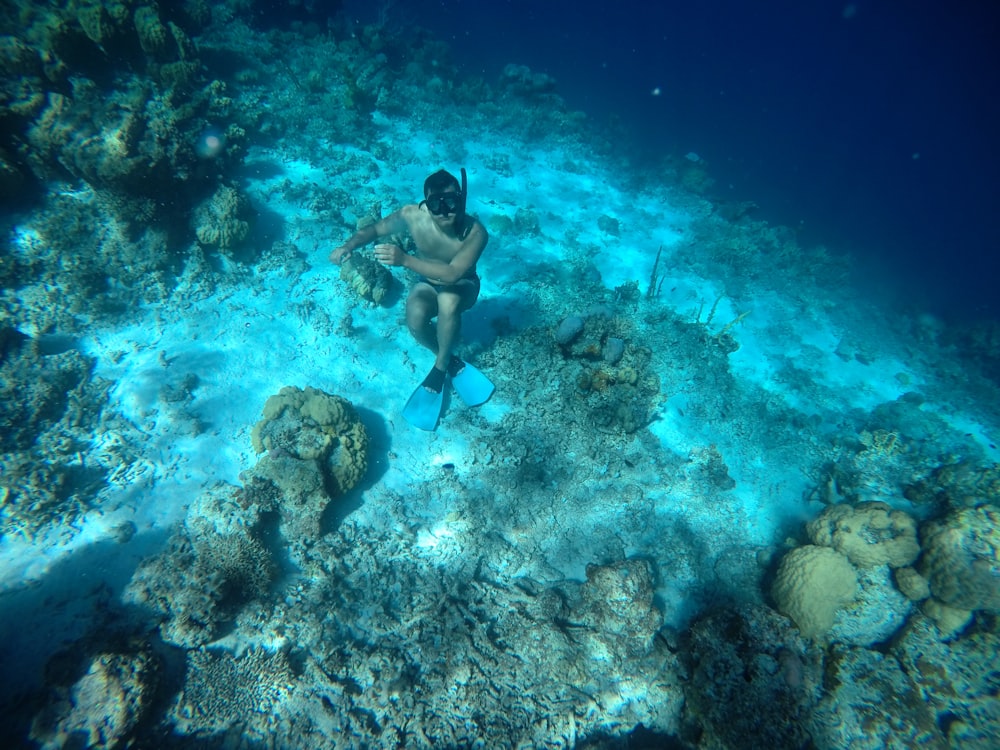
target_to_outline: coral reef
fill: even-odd
[[[633,433],[648,425],[654,419],[654,411],[660,395],[660,382],[651,365],[652,353],[648,348],[631,343],[629,338],[636,334],[625,317],[612,315],[608,309],[598,309],[586,317],[574,313],[563,318],[557,327],[543,334],[550,343],[546,352],[540,351],[540,331],[529,331],[522,335],[520,344],[511,341],[511,346],[520,346],[522,351],[534,352],[533,358],[518,357],[516,361],[523,362],[525,368],[549,373],[564,387],[558,403],[582,423],[594,425],[600,430]],[[525,371],[524,376],[529,383],[533,375]]]
[[[122,450],[110,449],[111,440],[125,428],[104,412],[111,383],[93,376],[93,361],[74,349],[44,355],[39,341],[8,327],[0,367],[0,517],[3,521],[4,534],[18,533],[32,535],[56,521],[71,521],[96,506],[98,492],[109,482],[137,477],[132,472],[135,459],[124,440],[117,444]],[[101,440],[96,440],[93,433],[102,424],[105,430]]]
[[[694,622],[683,640],[684,661],[690,673],[690,685],[686,692],[684,737],[692,746],[702,748],[730,748],[747,747],[790,748],[806,746],[811,738],[806,724],[822,693],[823,666],[820,651],[810,648],[785,619],[763,606],[747,606],[731,611],[714,612]]]
[[[304,390],[290,385],[267,399],[263,411],[263,418],[253,427],[252,440],[254,448],[259,454],[267,450],[272,458],[290,457],[302,461],[315,461],[320,468],[332,494],[341,495],[353,488],[363,477],[367,469],[368,436],[350,401],[307,386]]]
[[[341,264],[340,276],[359,297],[376,305],[382,305],[386,300],[395,283],[394,278],[388,268],[360,252],[355,252]]]
[[[616,661],[631,657],[644,657],[652,648],[654,636],[662,624],[662,616],[653,603],[653,577],[648,563],[637,560],[628,560],[605,566],[589,565],[586,570],[587,579],[580,591],[582,602],[577,618],[592,630],[594,636],[588,639],[592,644],[588,650],[594,658],[609,658],[613,653]]]
[[[953,511],[943,519],[926,523],[920,531],[924,550],[918,569],[927,580],[933,597],[940,603],[956,609],[972,611],[977,610],[1000,612],[1000,511],[991,505]]]
[[[904,491],[905,496],[914,503],[935,506],[944,509],[972,507],[986,503],[1000,506],[1000,464],[984,465],[971,461],[941,463],[925,476],[907,485]]]
[[[263,741],[278,722],[278,715],[283,702],[293,692],[294,678],[285,653],[279,651],[270,653],[261,648],[252,649],[238,656],[226,651],[202,648],[187,652],[187,672],[189,676],[168,715],[180,732],[185,733],[192,731],[222,733],[238,727],[239,737],[245,740],[248,732],[254,740]],[[262,719],[264,726],[259,722],[246,720],[256,716]]]
[[[544,586],[530,579],[497,578],[505,561],[529,562],[515,548],[491,542],[479,533],[470,541],[482,555],[473,577],[444,568],[430,569],[403,555],[389,560],[390,552],[351,538],[364,529],[343,530],[328,558],[333,563],[326,587],[342,612],[363,612],[361,621],[341,615],[323,618],[321,633],[309,634],[308,651],[317,673],[331,683],[320,691],[331,700],[323,721],[333,721],[330,731],[357,734],[357,743],[496,747],[557,742],[569,747],[600,729],[598,715],[612,706],[619,726],[631,727],[641,722],[653,731],[676,733],[681,702],[678,661],[655,636],[658,616],[651,600],[651,578],[645,563],[630,560],[592,568],[589,582]],[[381,541],[394,549],[405,537]],[[393,591],[389,601],[375,591]]]
[[[919,693],[919,700],[932,711],[942,732],[947,736],[948,747],[987,748],[994,746],[1000,734],[1000,706],[996,697],[1000,675],[996,667],[996,655],[1000,649],[1000,636],[994,627],[971,633],[959,639],[945,641],[941,639],[938,630],[927,618],[915,617],[891,644],[890,652],[899,662],[903,671]],[[910,709],[920,712],[919,705]]]
[[[874,750],[889,747],[923,747],[944,750],[949,747],[938,725],[936,711],[926,703],[909,670],[905,670],[898,660],[874,650],[855,648],[835,644],[826,660],[824,679],[825,694],[808,722],[814,746],[827,750],[846,747]]]
[[[916,560],[920,553],[916,523],[910,515],[881,502],[870,501],[856,504],[838,504],[829,506],[815,519],[807,524],[807,532],[813,544],[830,547],[845,555],[856,567],[865,568],[886,564],[894,568],[908,566]]]
[[[265,402],[263,417],[252,430],[253,447],[259,452],[268,451],[254,466],[240,476],[255,497],[265,493],[272,498],[270,506],[279,514],[282,535],[293,561],[301,567],[308,565],[306,552],[321,535],[322,514],[331,501],[354,488],[363,477],[367,469],[368,436],[350,401],[312,388],[286,387]]]
[[[312,388],[285,388],[269,399],[251,437],[260,461],[241,475],[244,486],[218,485],[196,496],[164,550],[140,564],[124,594],[128,614],[150,636],[154,622],[175,663],[161,670],[145,646],[87,650],[35,721],[33,739],[44,746],[129,746],[586,747],[639,746],[639,729],[672,745],[709,750],[730,747],[989,746],[998,733],[996,654],[996,520],[984,503],[997,496],[997,467],[949,464],[929,455],[947,424],[911,393],[868,412],[822,398],[806,347],[792,347],[775,378],[799,378],[803,391],[758,386],[738,373],[742,335],[788,324],[764,306],[752,332],[740,327],[749,299],[791,280],[804,312],[832,302],[812,291],[843,282],[841,261],[798,247],[793,232],[749,219],[749,206],[692,201],[702,217],[675,250],[660,248],[646,293],[627,277],[606,288],[614,253],[593,243],[627,244],[637,231],[610,199],[574,227],[543,206],[502,204],[505,187],[525,179],[516,140],[559,145],[566,172],[585,175],[602,140],[578,138],[582,120],[562,106],[551,77],[509,65],[496,88],[461,80],[444,47],[417,30],[312,21],[313,2],[73,0],[0,11],[8,37],[0,37],[0,196],[15,195],[39,180],[66,180],[14,235],[17,252],[0,254],[0,304],[11,319],[0,327],[4,531],[79,513],[103,482],[130,483],[139,466],[123,426],[101,410],[108,386],[92,378],[90,362],[72,348],[41,354],[41,335],[65,333],[178,291],[184,302],[207,297],[223,277],[240,284],[218,300],[234,310],[271,283],[289,284],[289,324],[323,336],[372,333],[370,311],[311,293],[329,274],[305,261],[329,235],[366,220],[416,164],[392,118],[433,134],[434,157],[488,169],[501,197],[481,204],[506,242],[556,246],[553,256],[523,252],[511,269],[484,266],[500,291],[476,322],[498,334],[495,343],[469,342],[477,363],[500,374],[516,408],[452,409],[447,430],[431,436],[435,459],[393,448],[388,481],[365,484],[361,512],[341,515],[337,499],[355,499],[371,459],[367,432],[349,401]],[[827,464],[821,499],[833,504],[807,527],[812,544],[786,553],[771,591],[782,613],[746,601],[761,597],[765,554],[743,534],[769,499],[784,510],[788,485],[764,487],[760,467],[783,461],[810,473]],[[297,211],[294,227],[278,227],[279,208],[262,222],[260,236],[279,237],[261,263],[247,270],[254,213],[235,170],[251,137],[255,146],[253,184]],[[214,388],[203,355],[150,385],[171,438],[186,438],[176,420],[197,387]],[[340,270],[350,293],[376,305],[393,303],[391,272],[357,252]],[[869,498],[897,498],[903,486],[928,511],[954,511],[924,528],[922,561],[913,517]],[[512,153],[478,154],[455,117],[474,131],[503,133]],[[733,296],[730,323],[714,320],[724,294],[673,281],[696,264],[703,280]],[[835,354],[855,366],[875,363],[880,351],[845,335]],[[703,191],[712,179],[699,158],[675,172],[679,183]],[[112,538],[142,543],[147,527],[113,519]],[[271,12],[295,27],[259,33]],[[781,402],[787,394],[810,397],[808,410]]]
[[[236,188],[226,185],[221,185],[214,194],[196,207],[193,214],[192,223],[195,235],[201,244],[231,254],[248,236],[253,216],[248,201]]]
[[[22,249],[28,261],[16,283],[37,297],[53,287],[63,291],[60,307],[72,310],[58,325],[66,333],[78,327],[77,315],[120,315],[131,303],[167,295],[169,278],[192,235],[182,231],[195,206],[216,190],[242,161],[246,133],[221,81],[207,79],[192,35],[200,34],[211,17],[194,3],[87,2],[26,4],[16,13],[0,13],[0,54],[0,125],[0,190],[20,189],[27,200],[42,196],[35,186],[65,180],[67,189],[50,191],[42,214],[27,223],[40,242],[25,243]],[[46,327],[46,305],[30,304],[16,308],[19,322],[29,321],[36,330]],[[209,236],[211,246],[226,249],[241,233],[200,225],[200,238]],[[207,155],[198,146],[218,122],[220,148]]]
[[[913,567],[900,567],[895,572],[895,579],[896,585],[900,592],[905,596],[912,601],[918,602],[928,598],[931,594],[929,584],[926,579],[922,576]]]
[[[103,651],[94,655],[79,678],[69,685],[60,685],[57,678],[50,687],[51,692],[44,707],[35,717],[30,730],[30,738],[45,750],[72,747],[108,749],[126,747],[142,721],[149,715],[160,676],[160,663],[148,645],[140,642],[127,644],[113,651]]]
[[[323,513],[333,498],[327,475],[316,460],[295,458],[289,455],[267,455],[262,457],[254,467],[243,472],[240,477],[242,481],[264,495],[278,498],[273,506],[280,516],[282,537],[293,561],[302,568],[306,563],[305,552],[321,535]]]
[[[804,636],[811,638],[819,638],[825,635],[833,625],[836,612],[855,599],[858,587],[857,574],[847,557],[831,548],[807,545],[792,550],[785,555],[780,563],[772,589],[772,594],[780,611],[794,621]]]
[[[202,494],[190,507],[183,527],[172,536],[165,551],[143,562],[132,577],[124,596],[126,602],[152,611],[160,621],[160,631],[164,641],[183,647],[190,648],[209,643],[217,637],[223,624],[231,620],[243,605],[264,595],[276,575],[276,566],[272,555],[262,542],[262,507],[252,502],[241,488],[220,484]]]

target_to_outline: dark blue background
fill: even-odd
[[[801,241],[852,253],[875,272],[898,280],[901,297],[916,308],[959,319],[1000,318],[996,289],[1000,274],[1000,213],[997,209],[1000,123],[1000,12],[994,2],[841,2],[794,0],[752,3],[712,0],[683,4],[612,0],[600,3],[559,0],[412,0],[389,4],[387,17],[397,29],[416,22],[450,42],[460,68],[494,81],[506,63],[520,63],[553,76],[569,106],[586,111],[598,124],[616,122],[627,136],[621,143],[650,167],[693,150],[704,158],[717,182],[712,197],[755,201],[763,218],[799,228]],[[371,22],[382,4],[347,0],[349,16]]]

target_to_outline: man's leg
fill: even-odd
[[[438,314],[437,291],[429,284],[422,282],[415,285],[411,290],[406,303],[406,319],[408,328],[416,341],[436,354],[438,350],[438,342],[432,322],[432,318]]]
[[[451,352],[460,335],[462,312],[472,306],[478,298],[479,280],[464,279],[446,289],[421,282],[413,287],[407,301],[406,313],[408,329],[418,342],[436,354],[435,366],[424,380],[424,386],[430,390],[440,391],[443,386],[444,376],[452,357]],[[437,329],[430,320],[437,315]]]
[[[441,291],[438,296],[437,337],[438,346],[435,367],[442,371],[446,371],[451,358],[452,348],[458,341],[461,328],[462,298],[458,293]]]
[[[479,278],[472,279],[462,279],[438,293],[438,324],[437,328],[438,344],[436,367],[447,368],[452,357],[452,350],[459,340],[461,328],[461,315],[476,303],[480,289]]]

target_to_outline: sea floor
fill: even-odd
[[[739,612],[768,661],[763,667],[797,706],[821,706],[802,727],[839,727],[815,746],[879,747],[864,714],[832,705],[815,649],[774,608],[767,588],[781,553],[804,540],[803,526],[831,502],[881,501],[921,519],[933,512],[904,498],[903,487],[955,455],[987,466],[998,461],[996,390],[954,358],[934,318],[898,312],[852,288],[846,264],[819,249],[799,249],[786,231],[744,217],[724,218],[720,202],[676,183],[625,180],[620,166],[559,145],[475,133],[445,155],[435,136],[402,119],[379,117],[377,136],[405,160],[327,142],[307,157],[299,144],[254,146],[245,160],[244,189],[260,216],[250,263],[221,258],[189,262],[175,290],[117,323],[93,325],[76,343],[111,385],[107,409],[119,416],[92,439],[120,461],[93,511],[31,534],[7,535],[0,546],[6,674],[22,674],[24,694],[52,684],[52,656],[65,649],[93,655],[59,705],[36,714],[34,736],[54,747],[73,732],[115,735],[129,720],[105,716],[107,695],[151,707],[165,746],[223,740],[247,747],[574,747],[587,740],[621,738],[640,724],[655,735],[693,739],[697,701],[684,693],[700,683],[690,640],[724,638],[718,612]],[[465,316],[462,353],[497,384],[489,403],[470,409],[449,391],[439,428],[425,433],[406,424],[400,409],[433,362],[407,333],[402,311],[411,278],[399,268],[383,305],[363,300],[327,258],[366,210],[418,201],[424,174],[441,166],[469,171],[470,207],[492,234],[480,266],[482,298]],[[313,388],[350,400],[369,436],[366,474],[356,487],[316,510],[294,537],[263,510],[234,505],[224,489],[244,486],[263,460],[250,439],[268,399],[286,387]],[[228,607],[210,638],[164,636],[155,626],[171,612],[136,599],[138,587],[154,598],[162,565],[163,597],[190,596],[205,568],[198,541],[233,524],[261,530],[260,548],[273,558],[272,579]],[[896,592],[886,569],[871,574],[859,604],[840,613],[832,633],[862,666],[916,609]],[[981,713],[965,720],[968,737],[991,737],[999,716],[970,692]],[[580,333],[560,343],[566,320],[579,319]],[[621,360],[608,361],[608,339],[624,343]],[[324,209],[340,190],[352,198]]]

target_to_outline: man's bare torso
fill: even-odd
[[[462,239],[445,233],[435,222],[427,210],[415,204],[410,204],[402,208],[400,213],[405,222],[416,247],[421,256],[427,259],[448,263],[454,260],[462,245]],[[476,221],[469,217],[464,217],[467,224]]]

